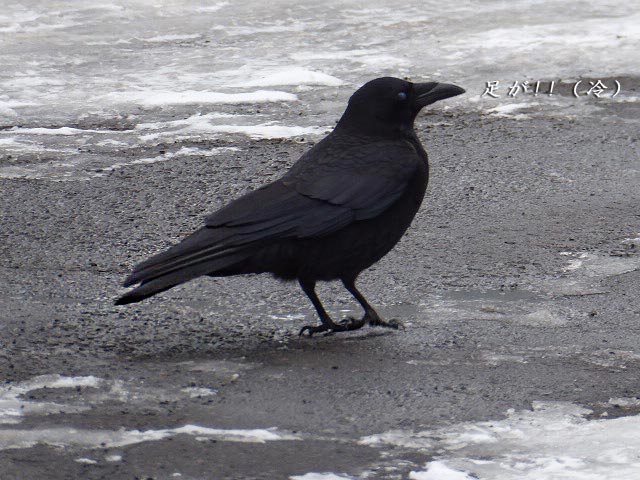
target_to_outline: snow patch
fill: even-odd
[[[513,103],[500,105],[486,110],[487,113],[491,113],[495,114],[499,116],[508,116],[514,112],[519,110],[526,109],[539,104],[538,102],[529,102],[525,103]]]
[[[93,376],[68,377],[55,374],[35,377],[29,380],[15,384],[7,384],[0,386],[0,424],[15,424],[20,423],[26,414],[51,414],[63,412],[70,413],[88,410],[89,406],[82,406],[64,405],[53,402],[27,400],[23,398],[26,393],[45,388],[54,389],[81,387],[92,387],[97,388],[100,384],[101,380]]]
[[[88,133],[95,133],[112,134],[112,131],[86,130],[69,127],[51,127],[53,128],[44,127],[26,128],[14,127],[8,131],[20,134],[43,135],[61,135],[63,136],[80,135]]]
[[[519,323],[524,325],[537,326],[561,326],[567,324],[567,319],[555,314],[547,309],[541,309],[522,316],[516,317],[514,324],[515,323]]]
[[[149,142],[156,141],[160,138],[170,137],[184,140],[219,134],[241,134],[256,139],[268,139],[289,138],[308,135],[321,135],[327,133],[330,127],[322,127],[312,126],[308,127],[296,126],[289,126],[269,124],[247,125],[224,125],[212,124],[204,117],[191,118],[184,122],[185,127],[178,130],[166,131],[140,135],[140,139],[145,142]]]
[[[265,72],[261,75],[245,82],[235,83],[234,86],[245,87],[267,87],[287,85],[309,85],[338,86],[343,85],[343,81],[333,76],[299,67],[293,67],[269,72]]]
[[[151,441],[158,441],[182,434],[192,436],[201,441],[207,441],[213,439],[224,441],[256,443],[264,443],[270,441],[277,441],[300,440],[298,436],[287,433],[280,433],[276,428],[264,429],[220,429],[205,427],[197,425],[186,425],[176,428],[144,431],[136,430],[101,430],[79,429],[67,427],[36,429],[0,429],[0,450],[30,448],[38,444],[44,444],[59,447],[102,448],[116,448]]]
[[[451,469],[442,462],[438,461],[433,461],[426,464],[427,471],[414,471],[410,472],[409,477],[410,480],[475,480],[474,478],[463,472]]]
[[[506,420],[464,423],[430,431],[383,434],[378,436],[384,443],[409,448],[416,448],[429,453],[438,452],[438,459],[425,465],[425,470],[412,472],[412,478],[419,480],[467,480],[471,479],[490,480],[518,480],[524,478],[554,480],[570,478],[578,480],[616,480],[622,478],[640,478],[640,437],[636,434],[640,426],[640,416],[632,416],[609,419],[589,420],[585,417],[592,411],[566,402],[533,402],[532,411],[508,411]],[[366,444],[368,436],[360,440]],[[413,446],[414,439],[421,440]]]
[[[320,473],[310,472],[303,475],[299,475],[289,476],[290,480],[352,480],[352,477],[343,476],[332,473]]]
[[[636,270],[640,267],[640,256],[635,256],[623,257],[589,253],[585,252],[561,252],[562,255],[569,255],[575,257],[568,261],[568,265],[562,271],[571,272],[580,269],[584,270],[583,274],[589,277],[602,277],[619,275]],[[627,239],[628,244],[632,242],[636,239]]]
[[[175,152],[168,152],[155,157],[149,157],[123,162],[118,162],[110,165],[100,170],[107,170],[107,171],[119,169],[126,166],[145,164],[150,164],[167,161],[177,157],[186,156],[212,156],[219,155],[225,152],[234,151],[238,151],[239,149],[235,147],[214,147],[206,150],[190,147],[182,147],[181,149]],[[92,173],[94,177],[106,175],[103,171]]]
[[[181,392],[185,393],[191,398],[195,398],[216,395],[216,390],[212,388],[198,387],[188,387],[181,389]]]
[[[157,36],[146,38],[141,39],[142,41],[152,43],[159,43],[181,41],[194,40],[202,37],[200,34],[168,34],[166,35]]]
[[[159,107],[169,105],[200,104],[251,104],[298,101],[298,97],[293,94],[280,91],[264,90],[242,93],[231,93],[213,92],[189,90],[180,92],[143,90],[139,91],[111,92],[103,97],[106,99],[118,103],[135,103],[147,107]]]

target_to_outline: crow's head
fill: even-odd
[[[384,134],[385,132],[412,131],[415,118],[422,108],[437,101],[462,94],[465,90],[455,85],[435,82],[415,83],[391,77],[383,77],[370,81],[357,90],[351,97],[347,109],[337,126],[352,130],[369,131],[375,134]]]

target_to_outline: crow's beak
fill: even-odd
[[[414,87],[415,96],[413,101],[416,110],[418,110],[437,101],[459,95],[466,92],[464,89],[455,85],[451,84],[432,82],[415,84]]]

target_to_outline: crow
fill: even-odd
[[[124,282],[124,287],[140,284],[116,300],[116,306],[136,302],[203,275],[215,277],[256,273],[270,273],[280,279],[297,281],[314,306],[321,321],[320,325],[303,327],[298,334],[357,330],[366,324],[397,329],[402,324],[396,320],[384,321],[355,286],[358,275],[388,253],[405,233],[421,204],[427,187],[429,172],[428,157],[414,130],[414,120],[422,108],[433,103],[466,92],[458,86],[438,82],[416,83],[384,76],[368,82],[352,94],[345,111],[333,131],[308,151],[280,178],[238,198],[205,218],[204,226],[174,246],[137,265]],[[315,291],[317,281],[339,280],[365,310],[362,319],[347,318],[336,323],[325,310]]]

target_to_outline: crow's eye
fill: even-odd
[[[397,94],[397,98],[401,101],[405,101],[407,98],[408,97],[406,92],[400,92]]]

